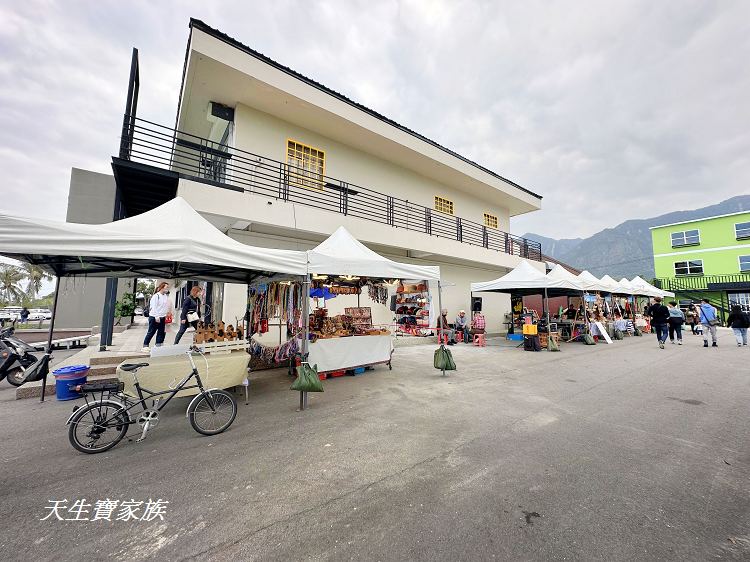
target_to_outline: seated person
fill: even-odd
[[[464,343],[469,343],[470,337],[470,332],[469,321],[464,310],[460,310],[458,315],[455,320],[454,326],[456,331],[463,333],[463,339]]]
[[[623,319],[621,314],[615,313],[614,328],[624,333],[628,332],[632,334],[634,331],[634,327],[632,321],[630,320]]]
[[[448,345],[455,345],[455,330],[451,329],[447,319],[447,309],[443,309],[440,316],[437,321],[438,335],[438,339],[440,342],[440,337],[444,332],[447,336],[448,340]]]
[[[486,327],[486,322],[485,318],[480,311],[476,311],[472,321],[471,334],[484,334]]]

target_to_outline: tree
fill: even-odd
[[[0,298],[6,303],[10,304],[15,302],[21,300],[24,294],[21,284],[25,277],[21,269],[16,266],[8,264],[0,264]]]
[[[30,300],[34,300],[42,289],[43,281],[53,279],[46,271],[44,271],[41,267],[27,263],[22,264],[22,271],[28,281],[26,292],[26,294]]]
[[[117,318],[116,325],[119,325],[122,318],[132,316],[134,312],[135,306],[132,293],[126,293],[122,295],[122,300],[115,303],[115,315]]]

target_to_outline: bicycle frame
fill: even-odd
[[[131,372],[134,379],[134,387],[138,395],[138,400],[131,400],[124,394],[118,396],[123,400],[122,409],[117,412],[126,412],[128,420],[127,425],[131,425],[136,424],[139,420],[130,418],[129,411],[141,404],[143,411],[149,410],[146,406],[146,400],[168,395],[165,401],[159,403],[155,411],[160,412],[180,391],[198,388],[200,392],[193,400],[202,394],[206,391],[201,380],[199,373],[192,356],[192,352],[187,353],[192,368],[191,372],[173,389],[162,391],[153,391],[141,386],[139,382],[135,371]],[[116,415],[113,420],[104,425],[119,425],[121,422],[116,421]],[[195,376],[197,384],[185,386]],[[212,411],[215,411],[212,400],[207,400]],[[103,392],[101,396],[96,402],[105,402]],[[68,420],[68,424],[75,414],[75,410]],[[85,397],[87,404],[89,403],[87,397]]]

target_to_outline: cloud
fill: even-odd
[[[157,122],[173,124],[190,15],[199,18],[275,59],[420,132],[544,196],[544,210],[512,220],[513,232],[535,231],[552,237],[582,237],[630,218],[654,216],[670,210],[699,207],[747,191],[750,174],[750,74],[744,70],[750,55],[750,3],[742,1],[602,2],[385,1],[244,3],[240,2],[48,2],[0,3],[0,159],[5,211],[58,218],[64,218],[71,166],[109,172],[111,155],[117,151],[132,46],[139,47],[141,66],[140,116]]]

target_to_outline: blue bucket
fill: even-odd
[[[86,382],[89,367],[85,365],[75,365],[58,369],[52,372],[55,377],[56,395],[57,400],[62,401],[76,399],[82,395],[74,390],[73,388]]]

